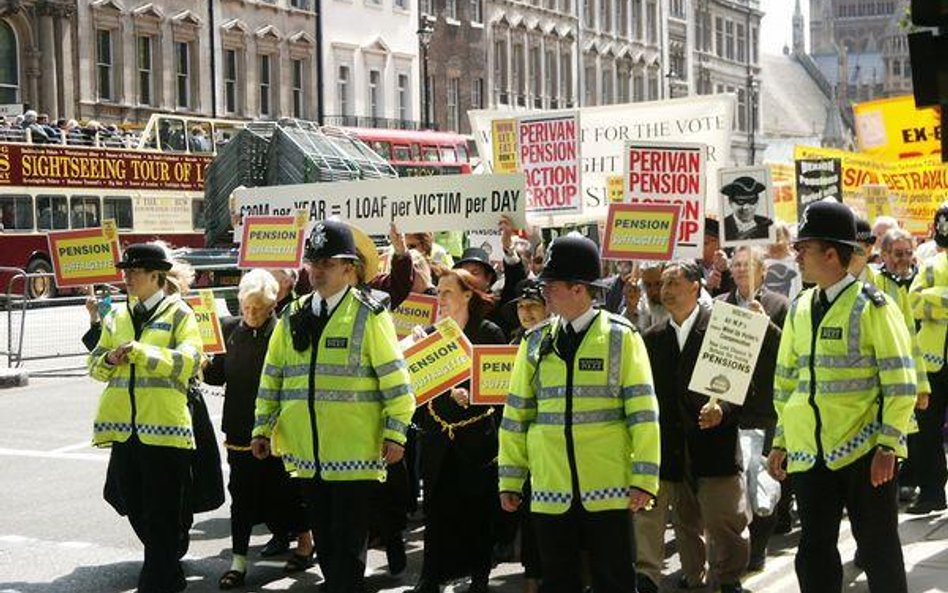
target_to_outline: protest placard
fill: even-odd
[[[502,231],[495,228],[493,229],[483,229],[479,231],[471,231],[467,233],[468,245],[471,247],[478,247],[485,251],[492,262],[499,262],[503,260],[504,256],[502,241]]]
[[[889,198],[889,194],[887,186],[879,184],[865,184],[862,189],[862,196],[865,204],[868,220],[874,220],[881,216],[892,216],[893,212]]]
[[[248,216],[244,222],[238,260],[238,268],[300,268],[304,247],[304,232],[308,213],[299,209],[294,216]]]
[[[607,188],[609,204],[620,203],[625,202],[624,183],[624,177],[621,175],[610,175],[607,179]]]
[[[438,309],[437,296],[414,293],[411,293],[399,306],[392,310],[392,316],[398,338],[401,339],[411,334],[413,328],[417,326],[428,327],[435,322]]]
[[[626,143],[626,164],[624,190],[626,203],[669,203],[681,205],[674,259],[692,259],[701,257],[703,248],[705,199],[705,183],[707,146],[697,144],[681,143],[673,144],[647,143]]]
[[[601,236],[598,223],[589,223],[585,224],[569,224],[558,227],[544,227],[540,229],[542,243],[547,246],[558,237],[574,232],[592,240],[597,245],[601,245]]]
[[[517,128],[516,119],[508,118],[493,121],[491,130],[492,136],[494,172],[500,174],[517,172],[518,168]]]
[[[226,346],[223,338],[217,304],[212,291],[208,290],[201,290],[194,294],[187,295],[184,300],[192,309],[197,320],[203,344],[204,354],[217,354],[226,352]]]
[[[121,282],[123,278],[116,265],[120,258],[116,225],[114,219],[105,219],[102,227],[64,231],[52,231],[47,234],[48,247],[51,254],[56,285],[60,288],[80,286],[99,283]]]
[[[715,398],[743,406],[769,322],[768,316],[715,299],[712,312],[688,389]]]
[[[524,175],[518,173],[502,175],[453,175],[335,182],[238,189],[234,193],[234,214],[244,218],[248,216],[288,216],[300,209],[308,210],[310,222],[336,216],[363,230],[366,234],[387,236],[390,222],[395,222],[400,232],[409,233],[447,230],[458,231],[477,230],[496,227],[501,215],[508,215],[516,228],[526,227],[524,199]],[[235,236],[242,236],[235,228]]]
[[[524,116],[517,119],[517,145],[520,170],[526,175],[526,204],[527,214],[534,217],[548,215],[581,214],[583,203],[581,192],[581,167],[578,112],[559,112],[554,114]]]
[[[841,167],[840,159],[829,158],[827,159],[795,159],[796,173],[797,216],[802,217],[804,210],[810,203],[829,198],[843,202]]]
[[[724,218],[721,227],[721,244],[725,247],[735,247],[745,245],[768,245],[776,242],[776,229],[774,225],[775,209],[773,193],[771,189],[770,166],[764,165],[755,167],[719,168],[719,211]]]
[[[513,345],[474,345],[473,350],[473,357],[470,399],[471,405],[505,405],[509,390],[509,385],[518,347]]]
[[[861,153],[892,159],[904,159],[931,156],[941,156],[941,124],[939,111],[936,107],[917,108],[912,94],[901,96],[881,99],[855,104],[853,108],[857,141]]]
[[[427,402],[469,378],[471,373],[472,347],[461,329],[453,319],[445,318],[436,324],[433,333],[407,347],[403,353],[410,374],[412,391],[415,395],[417,406]]]
[[[681,204],[633,204],[610,204],[601,255],[604,259],[627,260],[666,261],[673,257]]]

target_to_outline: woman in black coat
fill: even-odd
[[[494,538],[492,518],[497,514],[498,494],[496,457],[498,448],[497,428],[501,415],[495,407],[469,406],[469,383],[465,382],[435,398],[420,408],[416,417],[422,429],[422,471],[424,482],[425,537],[422,574],[415,593],[437,593],[440,584],[448,579],[472,576],[471,593],[487,592]],[[474,277],[462,268],[443,273],[438,284],[440,315],[454,318],[472,344],[504,344],[506,340],[501,328],[485,319],[492,305],[492,297],[476,289]]]

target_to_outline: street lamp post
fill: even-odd
[[[748,117],[749,127],[748,135],[749,145],[749,165],[754,165],[756,156],[756,116],[759,97],[759,81],[751,75],[748,78],[748,104],[750,112]]]
[[[428,50],[433,37],[434,29],[433,23],[428,15],[422,15],[420,26],[417,32],[422,53],[422,90],[423,127],[428,130],[431,125],[429,116],[430,104],[430,96],[428,68]]]

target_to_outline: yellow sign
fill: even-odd
[[[239,253],[238,268],[300,268],[303,251],[305,218],[298,212],[292,216],[249,216],[244,218],[242,239]]]
[[[470,394],[470,404],[475,405],[505,405],[518,346],[509,345],[474,345],[473,350],[473,369]]]
[[[492,120],[492,126],[493,166],[495,173],[513,173],[518,171],[518,165],[517,128],[515,119]]]
[[[435,324],[434,332],[405,349],[404,357],[410,373],[412,389],[418,405],[428,402],[447,390],[468,379],[471,373],[472,353],[471,345],[456,322],[449,317]]]
[[[223,339],[220,321],[217,311],[213,293],[211,290],[200,290],[197,294],[189,295],[184,300],[192,309],[198,322],[203,344],[203,349],[206,354],[214,354],[223,353],[227,350]]]
[[[795,190],[795,169],[792,165],[778,164],[770,164],[772,187],[772,191],[774,196],[775,216],[778,220],[788,223],[793,223],[798,220],[796,195]]]
[[[865,185],[862,189],[862,194],[865,204],[867,212],[867,219],[872,220],[880,216],[892,216],[892,206],[889,200],[888,188],[884,185]]]
[[[103,227],[78,230],[49,232],[47,236],[49,251],[52,257],[56,285],[61,288],[101,283],[120,282],[124,279],[115,264],[119,261],[119,250],[114,220],[106,219]]]
[[[607,192],[609,203],[622,203],[624,200],[624,177],[621,175],[611,175],[607,177]]]
[[[429,295],[412,293],[396,308],[391,311],[398,339],[401,339],[411,334],[415,326],[427,327],[433,324],[437,314],[438,306],[437,297]]]
[[[858,143],[861,153],[892,159],[905,159],[940,155],[941,129],[939,108],[916,108],[913,96],[907,95],[861,103],[854,105],[854,113]]]
[[[610,204],[602,249],[602,257],[606,259],[621,260],[670,260],[673,256],[681,207],[677,204],[653,204],[633,203],[631,204]]]

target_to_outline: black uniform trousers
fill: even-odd
[[[185,510],[189,511],[186,496],[186,485],[190,478],[191,451],[172,447],[143,445],[134,434],[125,443],[113,443],[111,456],[122,476],[118,484],[130,523],[144,547],[144,564],[139,577],[138,593],[172,593],[183,590],[186,584],[179,558],[180,532]]]
[[[370,480],[354,481],[328,481],[316,477],[304,481],[304,491],[308,518],[314,533],[316,551],[320,567],[326,582],[328,593],[363,593],[369,527],[371,516],[371,502],[379,482]]]
[[[847,510],[871,593],[907,593],[907,583],[898,529],[898,480],[894,479],[879,487],[873,487],[870,481],[870,472],[874,451],[870,451],[860,459],[838,470],[829,470],[822,461],[808,471],[793,474],[793,483],[799,509],[802,533],[795,561],[795,566],[801,593],[840,593],[842,586],[842,567],[837,545],[843,508]]]
[[[948,466],[945,455],[943,430],[948,402],[948,365],[938,372],[928,374],[932,392],[927,410],[915,410],[920,432],[909,436],[909,456],[915,484],[919,487],[919,501],[944,503],[946,497],[945,488],[948,481]]]

